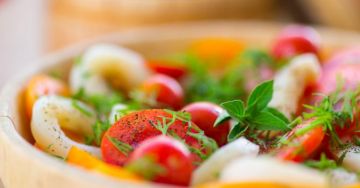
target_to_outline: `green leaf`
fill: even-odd
[[[276,109],[271,107],[267,107],[265,110],[269,112],[273,115],[284,121],[286,124],[289,124],[290,122],[288,118],[282,113]]]
[[[266,107],[270,101],[272,97],[273,91],[273,80],[271,80],[262,83],[255,88],[251,93],[248,99],[247,104],[248,106],[245,112],[250,114],[257,111],[260,111]]]
[[[244,126],[239,123],[237,124],[233,127],[228,135],[228,141],[230,142],[235,140],[243,135],[248,128],[248,126]]]
[[[230,119],[232,117],[225,111],[224,111],[221,113],[220,114],[216,120],[214,124],[214,127],[216,127],[223,123],[224,122]]]
[[[240,100],[232,100],[234,101],[230,101],[222,103],[221,106],[227,111],[230,116],[239,121],[243,121],[242,120],[244,116],[244,103]]]
[[[289,129],[286,122],[276,116],[275,116],[271,113],[267,111],[263,111],[259,113],[254,117],[252,117],[251,122],[257,129],[262,130],[277,130],[284,131],[289,130]]]

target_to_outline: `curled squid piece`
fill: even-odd
[[[274,158],[260,157],[255,158],[242,158],[235,160],[230,163],[224,168],[220,174],[220,182],[239,182],[237,183],[246,182],[271,182],[289,186],[293,186],[304,187],[312,186],[317,187],[328,187],[328,178],[322,173],[316,170],[295,163],[283,161]]]
[[[304,54],[298,56],[291,60],[289,64],[277,73],[274,80],[274,91],[272,99],[268,105],[277,109],[289,118],[297,111],[299,102],[304,94],[306,87],[315,83],[318,78],[320,74],[321,69],[320,64],[317,58],[314,54]]]
[[[73,100],[57,96],[43,96],[36,101],[34,105],[31,123],[31,130],[35,140],[39,147],[43,149],[50,154],[64,158],[66,158],[69,151],[72,146],[75,146],[84,150],[98,157],[101,157],[99,148],[79,143],[72,140],[66,136],[62,130],[63,129],[86,136],[93,134],[92,126],[96,121],[95,111],[93,109],[78,101]]]
[[[142,83],[149,75],[149,71],[145,64],[145,60],[137,53],[128,49],[119,46],[107,44],[102,44],[91,47],[87,50],[79,62],[73,66],[70,75],[70,84],[72,92],[76,93],[82,88],[86,94],[99,94],[108,95],[112,90],[112,88],[120,89],[126,91],[128,91]]]
[[[360,173],[360,146],[352,146],[352,147],[340,152],[338,152],[338,157],[341,158],[343,154],[344,156],[343,160],[342,164],[347,168],[357,173]]]
[[[243,157],[247,156],[248,157],[256,157],[259,152],[259,146],[251,142],[242,136],[241,138],[229,143],[218,150],[213,154],[196,169],[193,174],[191,184],[196,185],[213,181],[217,180],[218,176],[220,172],[227,164],[233,160]]]
[[[352,185],[357,183],[358,181],[357,174],[352,172],[349,172],[342,168],[337,168],[335,169],[327,170],[326,172],[328,176],[329,176],[331,181],[330,180],[331,185],[336,185],[333,187],[338,187],[348,185]]]

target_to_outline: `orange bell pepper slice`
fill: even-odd
[[[98,159],[87,152],[76,147],[72,147],[69,152],[67,158],[67,163],[75,165],[84,168],[84,169],[107,175],[120,180],[125,181],[136,182],[140,182],[143,180],[142,179],[131,172],[123,168],[116,166],[110,165]]]
[[[236,40],[225,38],[205,38],[196,41],[191,44],[190,50],[201,58],[208,59],[213,59],[222,62],[226,62],[231,60],[244,49],[244,44]]]

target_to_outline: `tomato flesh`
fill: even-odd
[[[320,147],[325,135],[325,133],[323,127],[321,126],[316,127],[310,130],[304,134],[299,136],[293,135],[297,132],[296,131],[307,126],[309,126],[312,120],[309,120],[295,127],[292,131],[288,133],[287,138],[290,139],[290,143],[289,143],[278,150],[276,156],[281,159],[285,160],[298,162],[302,162],[307,159],[313,154],[314,154],[319,147]],[[290,138],[294,136],[296,136],[292,139]]]

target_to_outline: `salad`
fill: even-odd
[[[63,75],[56,71],[34,75],[27,83],[24,96],[26,114],[35,141],[34,147],[68,164],[96,173],[141,185],[153,185],[204,187],[343,187],[360,186],[360,131],[359,127],[360,63],[360,48],[345,49],[329,55],[324,54],[319,34],[312,27],[292,25],[284,28],[267,48],[249,48],[247,44],[227,38],[207,38],[194,41],[186,50],[151,58],[147,58],[132,50],[114,44],[96,44],[75,59],[69,74]]]

